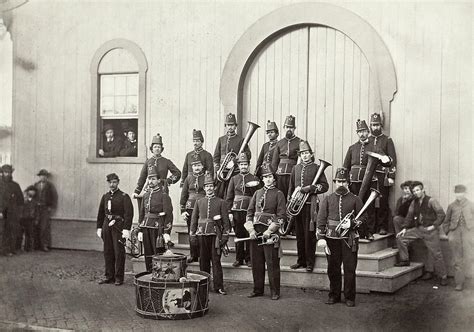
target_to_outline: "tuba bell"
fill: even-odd
[[[365,153],[368,155],[368,161],[365,172],[360,189],[359,190],[358,197],[363,200],[365,195],[370,187],[375,171],[381,157],[381,155],[377,153],[369,151]]]
[[[295,217],[300,213],[304,206],[310,194],[309,192],[304,194],[300,192],[300,187],[296,187],[291,196],[289,201],[287,203],[287,215],[289,220],[284,224],[280,228],[280,233],[286,236],[290,229]],[[315,185],[327,167],[332,166],[329,162],[319,159],[320,163],[318,171],[313,180],[311,185]]]
[[[231,177],[235,168],[235,159],[243,152],[251,138],[255,132],[260,126],[252,122],[248,121],[248,126],[246,134],[239,150],[237,154],[232,151],[227,153],[216,174],[217,180],[223,182],[228,181]]]

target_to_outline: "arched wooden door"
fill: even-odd
[[[307,26],[292,30],[278,36],[264,47],[255,58],[246,74],[243,91],[242,134],[245,134],[247,121],[257,122],[261,127],[253,137],[250,144],[252,152],[256,154],[260,151],[261,145],[266,141],[265,126],[267,120],[275,120],[280,130],[280,139],[284,134],[282,126],[286,116],[291,114],[296,116],[297,136],[308,140],[315,153],[315,157],[328,161],[334,166],[326,171],[326,175],[329,179],[337,168],[341,166],[348,147],[358,139],[354,127],[357,119],[368,120],[369,114],[380,108],[375,105],[377,101],[368,62],[360,48],[347,36],[335,29],[321,26]],[[253,158],[255,167],[257,155]]]

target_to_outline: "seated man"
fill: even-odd
[[[402,229],[403,224],[404,225],[405,221],[408,211],[410,205],[414,198],[411,189],[411,181],[404,181],[400,186],[402,192],[402,196],[397,199],[395,210],[395,214],[393,218],[393,224],[395,233],[398,234]]]
[[[409,244],[418,239],[422,239],[433,258],[436,270],[440,279],[440,284],[443,286],[447,285],[447,273],[440,246],[438,228],[444,220],[445,216],[444,210],[436,200],[425,194],[423,183],[415,180],[412,184],[412,188],[415,198],[411,203],[401,231],[397,235],[397,243],[399,251],[400,261],[395,266],[410,266],[408,248]]]

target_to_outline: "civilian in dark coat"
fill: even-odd
[[[39,234],[37,248],[44,251],[50,251],[48,249],[51,245],[51,220],[50,220],[52,212],[56,209],[58,196],[55,186],[49,181],[50,174],[46,169],[41,169],[37,175],[40,177],[40,181],[34,184],[37,190],[37,196],[39,208]]]

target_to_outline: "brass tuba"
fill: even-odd
[[[379,154],[374,152],[369,151],[365,153],[368,155],[368,161],[365,172],[360,189],[358,195],[359,198],[363,200],[365,195],[367,191],[370,187],[375,171],[381,157],[383,157]]]
[[[285,224],[281,225],[280,230],[281,235],[287,235],[287,234],[291,228],[294,218],[292,218],[296,216],[300,213],[310,194],[309,192],[304,194],[300,192],[300,186],[296,187],[287,203],[287,215],[289,216],[289,220]],[[315,185],[327,167],[332,166],[329,162],[319,159],[320,163],[319,168],[315,177],[310,185]]]
[[[336,232],[340,232],[341,237],[344,237],[351,228],[349,227],[345,229],[342,229],[342,225],[346,222],[350,221],[355,220],[357,221],[375,199],[379,196],[380,196],[380,192],[377,190],[373,188],[371,188],[371,193],[369,197],[361,209],[355,217],[353,217],[353,212],[347,214],[340,222],[336,227]],[[361,222],[357,222],[354,226],[354,229],[360,226]]]
[[[251,138],[255,132],[260,126],[252,122],[248,121],[248,125],[247,132],[242,143],[238,153],[232,151],[227,153],[217,172],[216,176],[219,181],[224,182],[230,179],[234,170],[235,166],[235,159],[243,152]]]

